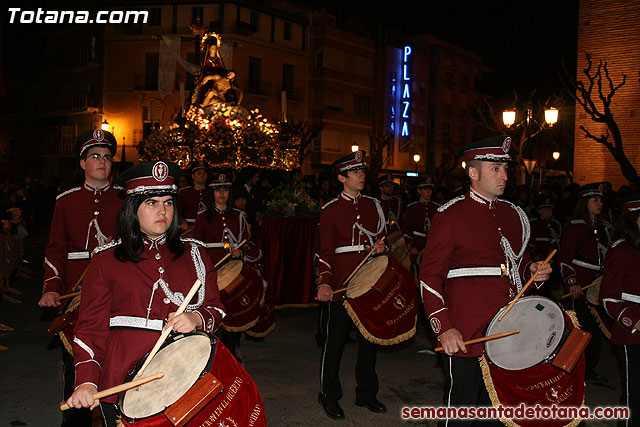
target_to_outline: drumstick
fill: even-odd
[[[600,282],[595,282],[580,288],[581,291],[583,291],[596,286],[600,284]],[[564,295],[559,299],[564,299],[572,295],[571,293],[568,293]]]
[[[79,291],[71,293],[56,297],[53,299],[57,302],[65,299],[72,298],[81,294],[81,291]]]
[[[215,264],[214,268],[216,268],[223,262],[232,255],[230,251],[229,253],[225,255],[222,259]],[[244,239],[236,246],[233,248],[235,249],[240,247],[246,243],[246,239]]]
[[[74,297],[81,294],[81,291],[77,291],[72,293],[56,297],[56,298],[53,299],[57,302],[61,300],[62,300]],[[76,289],[78,286],[82,281],[87,272],[90,265],[90,263],[85,268],[82,273],[78,280],[76,282],[72,289]],[[105,245],[111,242],[113,238],[114,237],[109,237],[105,243]]]
[[[348,282],[362,266],[367,260],[375,251],[375,248],[372,248],[365,258],[361,261],[358,265],[351,273],[343,283],[343,286],[346,286]],[[386,237],[385,235],[380,241],[383,242]]]
[[[162,333],[137,374],[136,373],[136,377],[140,377],[162,345],[171,331],[171,328],[165,328]],[[175,316],[183,313],[191,299],[192,299],[198,289],[201,285],[201,281],[197,279],[175,314]]]
[[[93,394],[93,399],[99,399],[105,397],[135,388],[152,381],[163,378],[164,376],[163,372],[159,372],[152,375],[116,386],[107,389]],[[63,411],[70,409],[66,401],[60,404],[60,409]]]
[[[492,335],[466,341],[464,342],[464,346],[478,343],[497,339],[509,336],[514,334],[518,334],[521,330],[514,330],[505,332]],[[438,347],[433,351],[440,352],[445,349],[442,347]]]
[[[544,261],[539,265],[537,269],[532,276],[521,290],[516,296],[509,304],[504,312],[499,316],[498,321],[501,321],[504,317],[511,309],[528,288],[538,275],[539,269],[542,265],[548,264],[551,259],[556,253],[558,249],[553,249]]]
[[[349,290],[353,290],[364,286],[370,284],[366,282],[364,282],[359,284],[351,286],[341,288],[332,292],[332,295]]]

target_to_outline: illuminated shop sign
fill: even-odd
[[[411,109],[411,87],[410,62],[412,51],[411,46],[405,46],[403,50],[401,80],[401,88],[400,131],[400,137],[409,137],[410,133],[409,128]]]

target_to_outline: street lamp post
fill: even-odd
[[[415,171],[417,174],[418,170],[418,163],[419,163],[421,158],[420,154],[417,153],[413,155],[413,160],[415,164]]]
[[[530,139],[537,135],[544,130],[553,127],[558,121],[558,109],[551,107],[544,109],[544,122],[537,121],[533,116],[533,109],[530,103],[522,110],[518,113],[515,108],[503,111],[502,117],[504,125],[509,129],[514,131],[521,128],[522,132],[520,136],[520,142],[518,145],[518,151],[516,155],[517,164],[520,165],[525,147]],[[527,159],[527,171],[529,175],[532,173],[536,162],[534,159]],[[520,122],[516,122],[518,116],[525,116]]]

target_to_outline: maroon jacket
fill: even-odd
[[[640,318],[640,258],[640,251],[632,246],[624,239],[620,239],[613,244],[607,253],[604,270],[599,296],[605,309],[614,321],[611,332],[611,340],[614,344],[625,345],[640,345],[640,332],[634,328]]]
[[[376,200],[379,202],[385,217],[385,222],[389,233],[396,230],[400,230],[404,220],[403,214],[402,203],[399,197],[393,196],[389,199],[385,199],[382,197],[380,197]]]
[[[529,236],[529,223],[525,213],[512,203],[502,200],[490,201],[471,190],[466,196],[460,196],[443,205],[435,215],[423,255],[420,274],[423,302],[433,331],[438,336],[452,328],[459,330],[465,341],[483,336],[485,329],[501,307],[507,304],[517,292],[516,281],[522,286],[531,275],[529,268],[531,261],[526,249]],[[501,235],[507,240],[514,254],[511,269],[512,278],[500,276],[501,264],[507,265],[505,252]],[[467,345],[468,353],[457,353],[456,356],[469,357],[481,355],[484,344]]]
[[[162,326],[169,313],[176,311],[182,301],[176,294],[186,295],[198,277],[204,283],[191,301],[186,311],[194,311],[201,316],[204,330],[213,333],[219,326],[225,314],[219,299],[215,270],[201,242],[191,239],[183,239],[185,251],[181,257],[176,260],[163,239],[155,247],[147,239],[139,263],[117,261],[114,255],[114,248],[118,243],[106,245],[96,251],[84,280],[78,321],[76,326],[73,347],[76,376],[76,386],[86,383],[94,384],[100,390],[123,383],[129,371],[153,346],[160,335]],[[117,395],[102,400],[112,403],[116,401]],[[158,282],[161,277],[165,282]]]
[[[560,249],[557,256],[563,280],[567,288],[576,285],[584,286],[589,284],[601,273],[604,266],[604,255],[610,243],[610,233],[611,227],[608,223],[600,222],[593,224],[587,224],[584,220],[576,219],[566,225],[561,240]]]
[[[543,261],[552,250],[560,248],[560,242],[562,227],[560,223],[554,219],[545,219],[535,218],[530,221],[531,227],[531,236],[529,242],[529,250],[532,258],[537,261]]]
[[[336,198],[324,205],[321,212],[318,232],[319,248],[314,257],[314,266],[316,273],[316,282],[318,286],[328,285],[334,290],[341,288],[345,280],[354,269],[366,256],[375,242],[386,235],[384,215],[378,201],[372,197],[360,195],[354,198],[343,192]],[[339,301],[345,295],[341,294],[335,294],[332,301]]]
[[[407,244],[412,243],[415,248],[419,250],[423,249],[425,245],[427,235],[431,226],[433,218],[437,211],[439,205],[433,202],[424,202],[419,200],[408,205],[406,211],[402,225],[405,241]]]
[[[60,194],[57,199],[52,220],[48,244],[45,251],[43,294],[49,293],[66,294],[71,292],[77,281],[89,263],[91,252],[97,247],[106,243],[107,238],[115,236],[118,211],[123,203],[122,193],[119,188],[108,187],[98,190],[86,184],[81,187],[77,187]]]
[[[250,235],[245,213],[235,208],[228,208],[222,212],[217,210],[213,217],[212,221],[208,220],[207,211],[199,213],[195,223],[194,238],[204,242],[208,253],[214,265],[228,253],[229,249],[224,248],[225,242],[235,246],[245,239],[250,240]],[[240,249],[243,255],[244,260],[250,262],[254,263],[260,260],[262,256],[260,249],[250,242],[246,243]]]
[[[199,190],[191,186],[180,188],[177,202],[178,204],[180,219],[186,221],[191,227],[195,224],[198,213],[206,210],[207,203],[210,198],[210,188],[208,187]]]

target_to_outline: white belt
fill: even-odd
[[[196,219],[187,218],[184,220],[188,223],[195,223],[196,221]]]
[[[414,231],[411,233],[419,237],[426,238],[426,233],[422,233],[417,231]]]
[[[597,271],[601,271],[603,267],[602,266],[589,263],[575,259],[572,259],[571,263],[578,266],[592,270]]]
[[[77,251],[75,252],[69,252],[67,256],[68,261],[69,260],[83,260],[90,259],[91,257],[91,252],[89,251]]]
[[[221,242],[217,242],[213,243],[205,243],[205,247],[208,248],[224,248],[225,246],[225,244]]]
[[[159,319],[148,319],[140,317],[130,316],[116,316],[110,318],[109,325],[111,328],[118,327],[133,328],[140,329],[144,329],[156,331],[161,331],[164,324],[163,320]]]
[[[354,252],[358,252],[366,250],[364,245],[354,245],[352,246],[345,246],[337,247],[334,252],[336,254]]]
[[[449,270],[447,274],[447,279],[463,277],[484,276],[502,276],[502,271],[501,267],[468,267],[464,268],[458,268]]]
[[[623,292],[622,295],[622,300],[635,303],[638,304],[640,304],[640,295],[639,295],[628,293]]]

